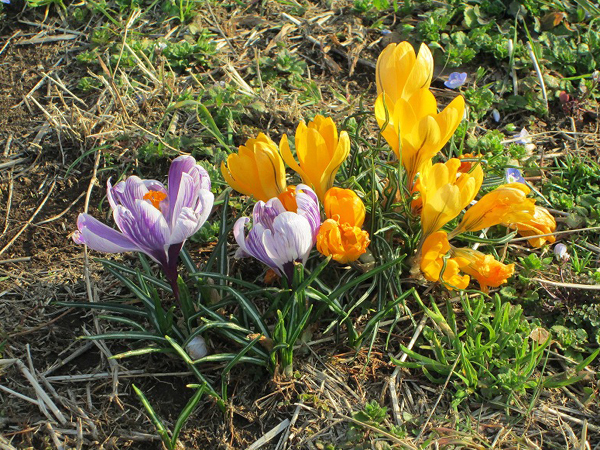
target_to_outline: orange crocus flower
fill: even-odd
[[[512,223],[513,224],[505,223],[506,226],[517,230],[519,234],[525,237],[531,236],[532,238],[528,240],[529,244],[534,247],[541,247],[547,242],[554,243],[556,239],[553,235],[541,237],[536,237],[534,236],[548,234],[554,232],[557,226],[556,221],[554,218],[546,208],[536,205],[534,211],[533,217],[528,221]]]
[[[324,200],[324,206],[325,214],[328,219],[334,219],[341,223],[346,223],[352,226],[361,227],[364,222],[366,210],[363,202],[353,190],[349,189],[345,189],[333,187],[326,192]]]
[[[463,217],[457,228],[451,233],[451,237],[467,231],[476,231],[502,223],[511,224],[530,221],[533,216],[535,207],[535,200],[525,197],[531,191],[527,186],[521,183],[510,183],[499,187],[482,197],[476,204],[469,208]]]
[[[431,281],[444,281],[449,289],[455,288],[460,289],[464,289],[468,286],[470,279],[468,275],[460,275],[460,270],[468,263],[460,258],[447,258],[444,266],[444,256],[451,250],[446,231],[438,231],[428,236],[423,243],[421,254],[420,267],[425,278]]]
[[[461,267],[461,270],[477,280],[479,283],[482,291],[486,293],[489,292],[489,287],[498,287],[502,284],[506,283],[508,279],[514,274],[514,264],[504,264],[498,261],[491,255],[487,254],[468,248],[452,248],[452,255],[469,263]]]
[[[316,246],[319,252],[326,256],[332,256],[334,260],[344,264],[358,259],[361,255],[365,253],[370,241],[368,233],[357,226],[353,226],[347,223],[341,223],[333,219],[328,219],[321,224],[317,237]]]

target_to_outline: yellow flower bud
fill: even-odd
[[[286,177],[284,164],[276,144],[263,133],[259,133],[257,137],[248,139],[245,144],[239,147],[238,153],[230,154],[227,159],[227,165],[224,161],[221,166],[221,171],[225,180],[232,188],[241,193],[265,202],[285,191],[286,187]]]
[[[363,202],[353,190],[334,187],[326,192],[324,200],[324,208],[327,219],[334,219],[341,223],[343,223],[360,228],[364,222],[366,209]]]
[[[336,126],[332,119],[318,115],[307,125],[303,121],[298,125],[295,136],[295,142],[297,161],[292,154],[288,142],[287,135],[283,137],[280,146],[283,159],[290,167],[300,175],[305,183],[314,189],[319,199],[323,201],[325,194],[333,185],[334,179],[341,165],[348,156],[350,149],[350,141],[347,132],[343,131],[338,135]]]

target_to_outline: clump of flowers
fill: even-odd
[[[412,197],[412,212],[420,215],[422,234],[414,260],[413,273],[420,273],[429,281],[441,281],[448,289],[466,289],[472,277],[478,281],[483,291],[502,285],[514,272],[514,264],[506,265],[483,253],[469,248],[455,248],[449,241],[462,233],[479,231],[500,224],[516,230],[524,236],[533,236],[529,241],[533,246],[541,246],[545,241],[554,242],[553,236],[533,237],[538,235],[552,233],[556,227],[556,222],[545,208],[535,205],[535,200],[527,197],[530,191],[520,174],[506,172],[515,180],[499,187],[474,202],[483,182],[484,173],[480,162],[462,162],[456,157],[444,163],[433,164],[433,159],[454,133],[464,115],[464,98],[459,95],[439,114],[435,98],[429,89],[433,72],[433,59],[427,46],[421,45],[417,56],[409,43],[403,42],[399,44],[390,44],[379,56],[376,71],[378,95],[375,105],[375,115],[382,134],[400,161],[406,173],[407,190]],[[453,73],[445,85],[453,89],[464,83],[467,74]],[[449,232],[442,229],[470,205],[457,226]]]
[[[342,263],[348,263],[354,261],[364,254],[370,242],[368,233],[361,228],[365,218],[365,206],[353,190],[333,187],[336,175],[349,154],[350,142],[347,131],[339,132],[332,118],[318,115],[306,125],[303,121],[297,127],[294,139],[296,158],[292,153],[287,135],[282,136],[279,147],[272,140],[261,132],[256,139],[249,139],[244,146],[240,146],[238,154],[229,155],[227,164],[223,163],[221,167],[224,178],[233,189],[259,200],[255,207],[254,222],[261,224],[260,216],[265,208],[281,213],[285,211],[301,214],[298,196],[313,195],[315,203],[319,227],[308,252],[296,262],[304,263],[315,242],[320,253]],[[242,230],[236,225],[236,239],[240,245],[238,256],[252,255],[269,266],[280,276],[285,273],[262,252],[247,250],[238,238]],[[304,184],[296,186],[287,184],[284,162],[299,175]],[[319,201],[323,202],[326,219],[321,225]],[[290,241],[290,255],[297,250],[291,249],[298,243]],[[257,206],[260,213],[256,213]]]

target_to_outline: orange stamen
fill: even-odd
[[[154,191],[152,190],[150,191],[144,195],[143,199],[145,200],[149,200],[155,208],[160,209],[159,205],[161,201],[165,199],[167,196],[167,194],[163,192],[159,191]]]

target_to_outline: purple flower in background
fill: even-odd
[[[311,250],[315,243],[321,223],[318,199],[314,191],[306,185],[301,184],[296,187],[297,214],[286,210],[278,198],[272,198],[268,202],[258,201],[255,205],[253,211],[253,226],[246,237],[245,226],[250,220],[247,216],[237,220],[234,226],[234,236],[239,246],[236,257],[252,256],[270,267],[280,276],[285,275],[290,282],[292,281],[295,262],[305,263]]]
[[[516,182],[525,184],[526,183],[519,169],[513,168],[508,168],[506,169],[505,170],[505,174],[506,182],[508,183],[512,183]]]
[[[6,4],[10,4],[10,0],[0,0],[0,2]]]
[[[530,144],[532,143],[532,139],[529,132],[524,128],[520,131],[520,133],[514,136],[515,142],[518,144],[525,145]]]
[[[455,89],[463,85],[466,81],[467,77],[467,73],[464,73],[454,72],[449,75],[448,80],[444,82],[445,86],[451,89]]]
[[[73,234],[73,240],[79,244],[84,244],[96,251],[111,253],[134,251],[145,253],[160,265],[171,285],[177,297],[177,265],[178,257],[185,240],[197,232],[205,222],[213,206],[214,196],[210,191],[210,179],[205,169],[197,165],[195,159],[190,156],[180,156],[172,162],[168,177],[168,189],[157,180],[143,180],[136,176],[132,176],[112,186],[109,179],[107,186],[107,195],[118,231],[102,223],[88,214],[80,214],[77,221],[78,231]]]

